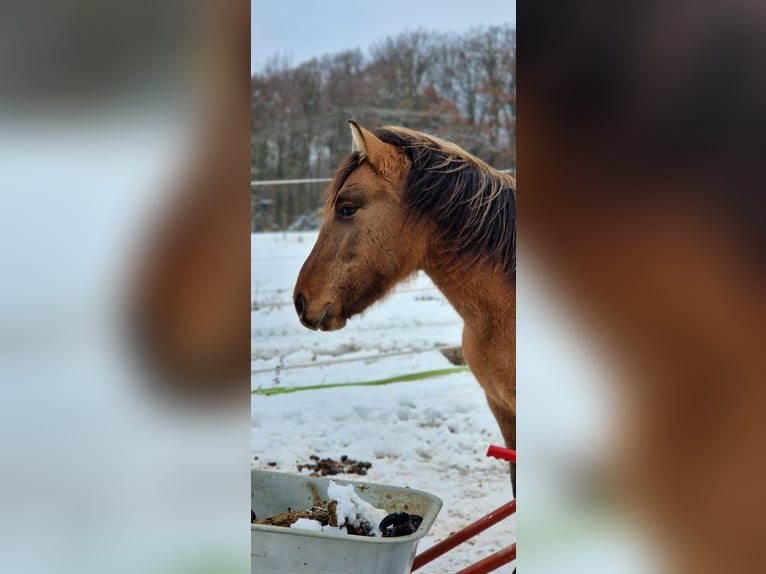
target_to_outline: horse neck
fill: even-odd
[[[445,264],[443,258],[434,255],[426,258],[423,269],[452,305],[467,325],[481,327],[483,331],[504,331],[514,328],[515,312],[515,283],[499,268],[493,268],[486,264],[469,265],[460,263]],[[440,250],[434,250],[437,254]]]

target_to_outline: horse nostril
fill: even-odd
[[[304,316],[306,308],[306,303],[307,305],[306,299],[303,293],[299,292],[295,298],[295,307],[297,312],[300,317]]]

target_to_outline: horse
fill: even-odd
[[[349,119],[354,151],[343,160],[328,189],[319,236],[298,276],[293,296],[300,323],[312,330],[330,331],[344,328],[348,319],[385,297],[397,284],[422,269],[464,320],[462,343],[464,358],[485,392],[488,405],[497,421],[507,447],[515,450],[516,390],[515,366],[516,280],[516,181],[511,175],[496,170],[453,143],[411,129],[387,126],[371,132]],[[511,464],[511,481],[515,490],[515,467]]]
[[[189,147],[191,157],[171,185],[170,198],[152,218],[137,253],[134,274],[130,279],[127,328],[133,348],[152,388],[171,400],[198,403],[224,402],[240,404],[249,385],[246,370],[250,353],[250,291],[250,246],[247,233],[250,222],[249,161],[250,139],[250,83],[242,81],[241,71],[246,65],[249,25],[243,16],[250,7],[242,2],[227,3],[224,10],[211,2],[205,2],[205,10],[212,10],[201,45],[204,64],[199,73],[215,75],[217,89],[199,100],[195,137]]]

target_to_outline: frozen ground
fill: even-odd
[[[444,505],[429,535],[419,545],[420,552],[512,498],[507,464],[484,456],[488,444],[502,444],[502,439],[479,386],[469,372],[374,387],[331,388],[268,396],[252,395],[252,446],[254,467],[296,473],[296,464],[309,462],[310,455],[337,458],[344,454],[373,464],[364,480],[425,490],[442,498]],[[460,344],[462,321],[425,275],[399,287],[388,299],[349,321],[345,329],[330,333],[312,332],[300,326],[290,300],[295,279],[316,238],[316,233],[254,234],[252,240],[251,389],[358,382],[454,366],[435,348]],[[426,574],[450,574],[515,541],[515,522],[512,518],[499,524],[418,571]],[[358,476],[348,474],[347,479],[360,480]],[[512,572],[510,566],[496,572]]]

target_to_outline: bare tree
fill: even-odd
[[[387,38],[371,48],[369,59],[359,50],[330,54],[293,67],[284,56],[276,56],[252,77],[251,152],[251,170],[254,179],[329,177],[349,150],[347,119],[352,117],[368,125],[398,124],[430,132],[455,142],[499,168],[515,167],[515,73],[516,33],[509,25],[473,29],[464,35],[434,33],[418,30]],[[258,213],[261,227],[284,227],[300,215],[316,208],[322,201],[322,185],[308,184],[288,191],[262,188],[254,192],[252,206]],[[263,217],[270,208],[272,217]]]

